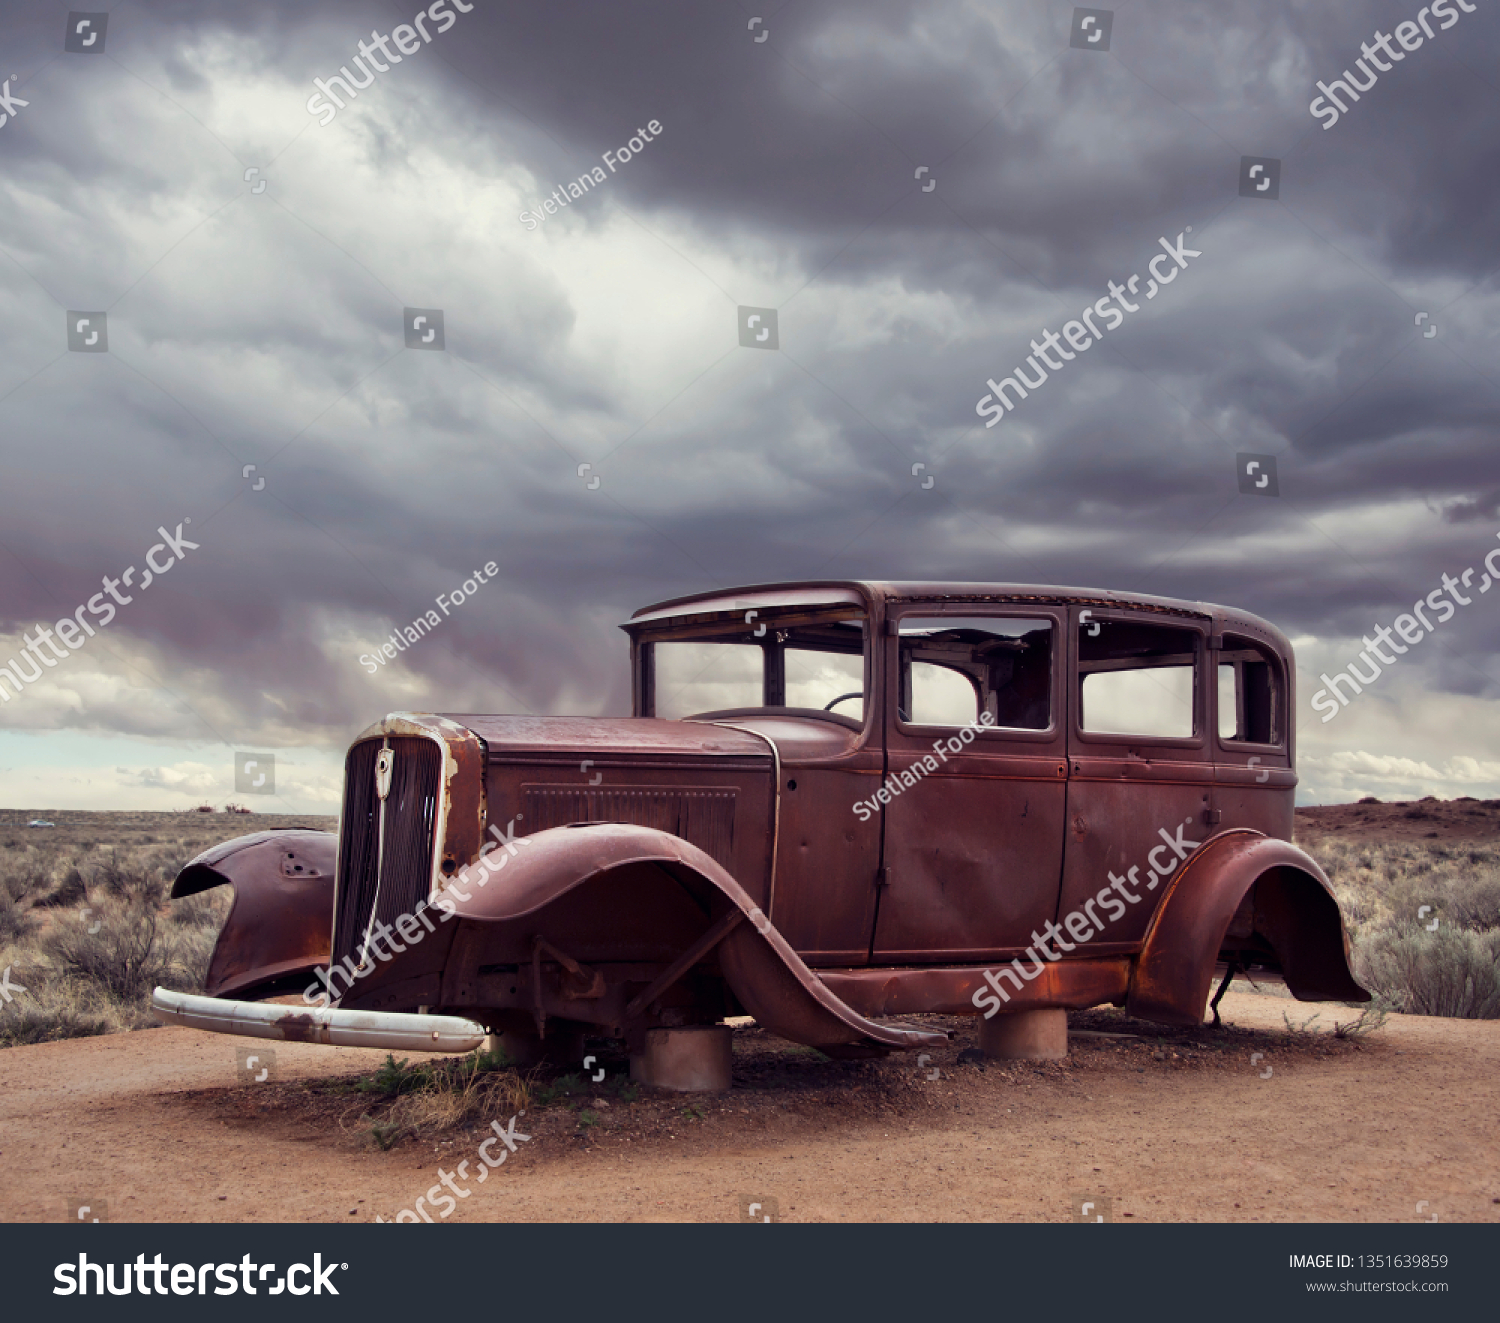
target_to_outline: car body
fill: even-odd
[[[453,1015],[513,1039],[590,1034],[638,1044],[649,1029],[711,1024],[744,1013],[772,1032],[842,1057],[942,1042],[942,1035],[893,1017],[1118,1005],[1160,1023],[1201,1023],[1215,968],[1263,969],[1303,1000],[1367,1001],[1349,971],[1347,934],[1325,875],[1291,840],[1296,779],[1292,647],[1277,628],[1246,612],[1195,602],[1088,589],[1002,584],[817,581],[700,594],[641,609],[629,621],[633,716],[626,718],[396,713],[365,730],[348,750],[340,833],[262,833],[216,847],[185,868],[173,895],[227,880],[237,890],[205,991],[249,1000],[301,988],[309,1006],[360,1013]]]

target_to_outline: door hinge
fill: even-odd
[[[1223,816],[1223,810],[1218,808],[1206,808],[1203,813],[1205,823],[1209,825],[1215,825],[1221,823]]]
[[[877,890],[883,889],[889,885],[890,879],[890,869],[886,867],[877,869],[875,882]]]

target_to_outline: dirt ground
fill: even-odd
[[[332,1082],[379,1065],[382,1053],[275,1042],[276,1076],[260,1084],[240,1084],[233,1059],[238,1040],[172,1028],[8,1049],[0,1058],[0,1219],[57,1222],[78,1202],[107,1207],[109,1221],[344,1221],[394,1217],[466,1159],[469,1197],[457,1200],[450,1221],[736,1221],[751,1201],[789,1221],[1068,1221],[1086,1199],[1115,1221],[1500,1221],[1500,1023],[1394,1016],[1377,1033],[1349,1043],[1326,1032],[1355,1013],[1237,989],[1224,1000],[1224,1029],[1159,1030],[1107,1009],[1073,1017],[1072,1053],[1064,1064],[998,1066],[957,1060],[976,1040],[976,1020],[925,1020],[957,1031],[930,1061],[833,1062],[747,1027],[735,1031],[735,1088],[724,1096],[631,1094],[620,1060],[603,1059],[606,1077],[519,1118],[517,1151],[481,1185],[472,1180],[486,1121],[441,1140],[408,1138],[381,1152],[354,1123],[362,1104]],[[1307,1033],[1289,1033],[1282,1012],[1298,1024],[1317,1013]]]
[[[1064,1064],[975,1063],[977,1020],[910,1017],[954,1036],[926,1062],[902,1053],[879,1062],[834,1062],[748,1026],[735,1029],[735,1086],[726,1096],[657,1094],[630,1086],[624,1061],[600,1050],[601,1082],[538,1076],[547,1103],[533,1102],[514,1130],[529,1137],[480,1185],[476,1149],[509,1111],[436,1135],[406,1136],[382,1151],[362,1117],[371,1104],[349,1084],[379,1067],[386,1054],[274,1042],[275,1074],[259,1085],[239,1081],[235,1058],[245,1041],[168,1027],[0,1050],[0,1221],[63,1221],[82,1203],[116,1221],[370,1221],[412,1208],[448,1172],[471,1193],[455,1200],[449,1221],[736,1221],[753,1202],[784,1221],[1069,1221],[1086,1201],[1112,1221],[1500,1221],[1500,1022],[1393,1015],[1379,1031],[1352,1041],[1330,1033],[1357,1013],[1236,986],[1223,1003],[1225,1026],[1166,1031],[1107,1008],[1072,1016],[1071,1054]],[[1457,800],[1298,809],[1298,841],[1489,843],[1500,838],[1500,801]],[[264,817],[15,813],[0,813],[0,845],[96,840],[200,849],[220,838],[293,821]],[[22,827],[32,816],[53,817],[58,832]]]

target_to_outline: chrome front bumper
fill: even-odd
[[[245,1037],[355,1047],[442,1053],[465,1053],[481,1047],[487,1032],[483,1026],[460,1017],[349,1010],[229,1000],[181,993],[157,987],[152,994],[151,1011],[162,1023]]]

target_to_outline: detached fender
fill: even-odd
[[[234,889],[234,902],[217,940],[204,982],[207,996],[252,999],[300,989],[311,971],[328,963],[333,910],[337,841],[335,833],[301,829],[277,829],[234,838],[199,854],[180,871],[170,894],[174,900],[228,883]]]
[[[472,865],[448,890],[456,918],[490,923],[517,919],[564,900],[567,894],[603,873],[640,864],[655,865],[680,882],[689,893],[711,897],[700,931],[704,934],[737,911],[744,916],[715,947],[721,970],[738,1000],[762,1027],[789,1039],[839,1055],[858,1055],[946,1044],[945,1034],[871,1022],[843,1002],[809,969],[748,894],[721,865],[699,848],[665,831],[627,824],[593,824],[546,829],[488,853],[489,873],[479,864]],[[569,927],[578,928],[587,916],[573,915]]]
[[[1356,983],[1349,966],[1349,939],[1327,877],[1312,858],[1291,843],[1238,827],[1214,836],[1197,849],[1174,875],[1153,917],[1132,975],[1126,1006],[1131,1014],[1167,1024],[1201,1024],[1217,959],[1230,925],[1253,887],[1254,893],[1248,911],[1255,931],[1273,947],[1289,991],[1300,1000],[1365,1002],[1371,995]]]

